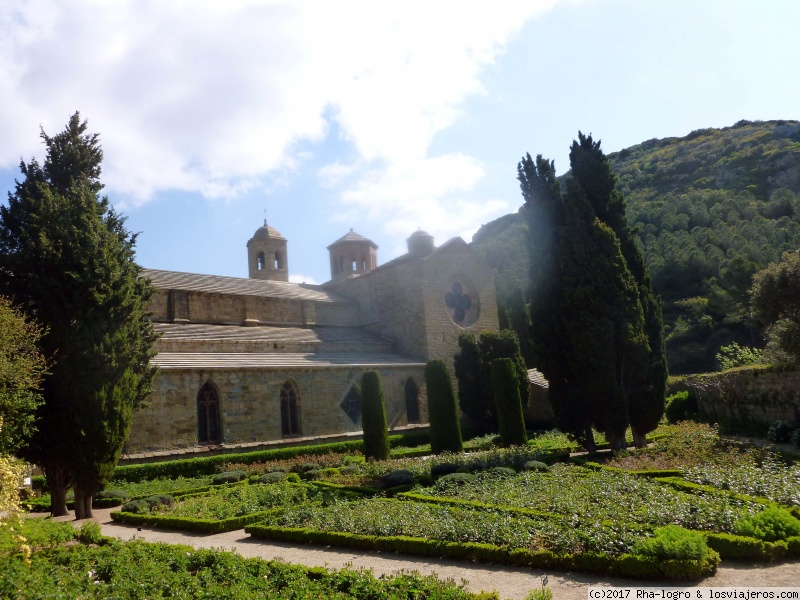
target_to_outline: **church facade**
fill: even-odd
[[[441,357],[451,366],[460,332],[498,329],[497,309],[493,274],[460,237],[435,247],[433,238],[422,230],[410,236],[407,253],[379,267],[376,244],[352,230],[328,247],[332,280],[320,286],[288,282],[288,240],[265,222],[247,243],[248,279],[144,269],[143,273],[157,289],[149,305],[156,330],[161,334],[154,363],[160,368],[146,407],[136,413],[125,452],[128,456],[179,451],[206,446],[249,447],[271,442],[361,431],[360,380],[366,370],[378,370],[383,383],[387,417],[390,429],[428,421],[424,369],[426,361]]]

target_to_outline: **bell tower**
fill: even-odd
[[[288,269],[287,240],[274,228],[268,225],[264,218],[264,225],[258,228],[251,239],[247,242],[249,278],[256,279],[288,282]]]
[[[378,246],[373,242],[350,229],[349,232],[329,246],[331,270],[331,281],[338,281],[353,276],[365,274],[377,268],[377,252]]]

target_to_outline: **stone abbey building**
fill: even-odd
[[[150,307],[157,332],[161,334],[154,363],[160,368],[147,407],[136,412],[125,454],[135,455],[221,445],[244,448],[289,438],[324,436],[361,431],[360,380],[366,370],[379,370],[383,384],[389,429],[427,421],[423,365],[431,358],[443,358],[451,365],[460,332],[499,328],[493,274],[460,237],[436,247],[431,235],[419,230],[409,237],[407,253],[379,267],[376,244],[352,230],[329,246],[331,280],[323,285],[289,283],[287,240],[265,222],[247,243],[249,279],[146,269],[142,273],[157,288]]]

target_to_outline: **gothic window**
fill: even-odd
[[[266,264],[265,255],[263,252],[259,252],[257,256],[257,270],[262,271],[260,270],[264,270]]]
[[[453,322],[462,327],[467,327],[473,324],[477,320],[479,312],[479,304],[477,294],[473,291],[472,286],[465,281],[461,280],[452,281],[444,296],[444,303]]]
[[[414,423],[420,423],[419,398],[419,391],[415,382],[412,378],[408,378],[405,383],[405,399],[407,415],[407,421],[409,424]]]
[[[280,393],[280,408],[282,432],[283,436],[292,436],[300,434],[298,411],[297,390],[293,382],[287,381],[282,387]]]
[[[197,399],[198,433],[198,443],[203,444],[215,444],[220,443],[221,437],[220,433],[219,412],[219,397],[216,389],[211,382],[206,382],[201,388],[198,394]]]
[[[284,268],[283,263],[282,256],[279,252],[275,252],[274,268],[276,269],[280,269]]]

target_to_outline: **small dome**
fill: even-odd
[[[273,227],[267,225],[266,220],[264,225],[258,228],[254,234],[252,239],[285,239],[278,230]]]
[[[433,238],[430,234],[423,230],[420,229],[411,234],[412,235],[408,238],[410,239],[424,237],[428,237]]]
[[[434,237],[421,229],[411,234],[411,235],[407,240],[408,252],[410,255],[418,257],[424,256],[434,251]]]

